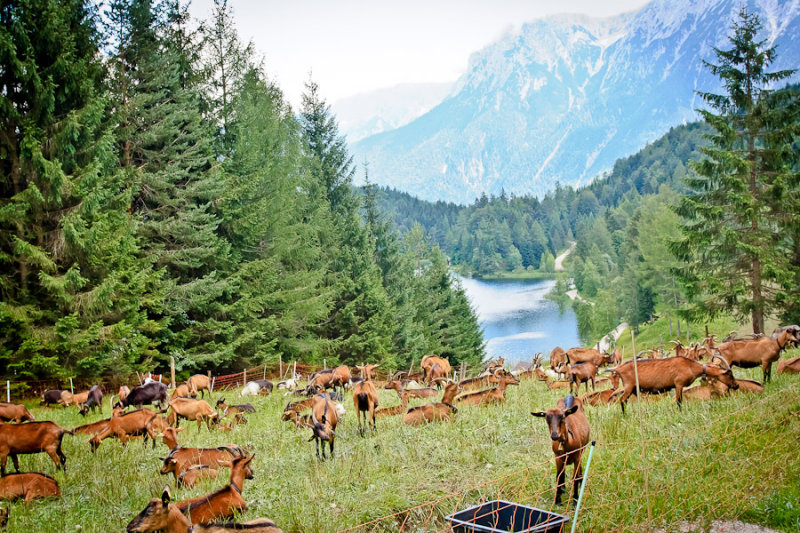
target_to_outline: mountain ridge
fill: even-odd
[[[724,47],[731,21],[741,3],[730,0],[709,0],[679,3],[656,0],[637,11],[605,19],[563,15],[533,21],[470,56],[468,71],[459,79],[450,95],[434,108],[404,126],[366,138],[352,146],[357,161],[369,161],[371,180],[380,185],[389,185],[426,199],[468,203],[483,193],[498,195],[503,188],[508,192],[541,196],[559,183],[582,186],[611,168],[617,159],[633,153],[674,126],[697,119],[695,110],[701,103],[694,90],[718,91],[720,83],[706,71],[701,59],[713,61],[713,46]],[[774,70],[800,65],[800,1],[752,0],[747,5],[761,17],[764,37],[779,48]]]

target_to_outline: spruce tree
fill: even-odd
[[[28,375],[51,375],[68,372],[96,375],[109,368],[124,372],[141,354],[149,341],[142,331],[147,327],[139,296],[151,290],[152,272],[136,258],[137,250],[130,216],[131,184],[124,173],[117,171],[111,125],[106,119],[111,107],[103,92],[104,71],[99,60],[99,43],[95,14],[88,1],[27,0],[4,6],[0,12],[0,83],[0,118],[3,134],[0,138],[2,181],[0,185],[0,271],[0,320],[6,366]]]
[[[742,8],[732,26],[728,49],[715,49],[717,64],[705,63],[711,72],[721,79],[725,94],[698,93],[710,108],[699,111],[714,131],[709,136],[713,146],[702,149],[706,159],[693,162],[692,167],[696,174],[687,180],[691,193],[682,198],[677,212],[683,217],[681,242],[675,247],[676,254],[689,265],[682,274],[692,301],[689,313],[696,316],[732,312],[739,319],[749,316],[755,333],[764,333],[764,316],[774,309],[779,282],[787,277],[790,269],[782,242],[784,236],[778,233],[779,223],[785,216],[791,189],[787,187],[786,142],[794,125],[776,107],[772,85],[791,76],[792,71],[767,72],[776,55],[776,47],[766,47],[766,40],[756,40],[761,27],[758,17]]]

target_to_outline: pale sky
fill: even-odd
[[[245,43],[252,38],[258,55],[263,57],[268,76],[277,82],[292,105],[297,108],[304,85],[311,72],[325,99],[331,104],[342,98],[404,83],[453,82],[464,72],[470,55],[500,37],[508,30],[534,19],[561,13],[578,13],[602,17],[635,10],[646,4],[647,0],[294,0],[228,0],[233,7],[239,35]],[[197,18],[206,18],[211,12],[212,0],[192,0],[191,13]]]

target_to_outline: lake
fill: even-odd
[[[489,358],[505,357],[512,365],[520,360],[529,362],[536,353],[543,352],[546,358],[555,346],[561,346],[566,349],[581,345],[576,315],[569,306],[561,313],[557,304],[545,297],[555,285],[555,280],[480,280],[469,278],[460,278],[467,296],[476,310],[486,344],[486,353]]]

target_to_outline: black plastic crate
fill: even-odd
[[[455,533],[470,533],[474,532],[489,533],[559,533],[566,531],[566,526],[570,517],[502,500],[495,500],[483,503],[458,512],[446,517]]]

